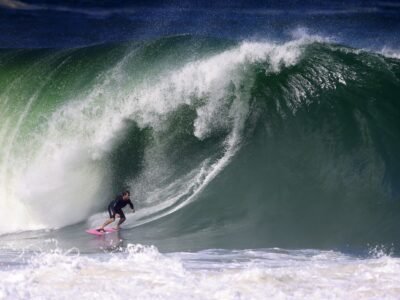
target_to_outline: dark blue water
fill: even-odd
[[[355,47],[378,49],[384,48],[397,49],[400,44],[400,3],[395,1],[230,1],[154,1],[150,4],[145,1],[57,1],[27,1],[1,0],[0,5],[0,48],[74,47],[118,41],[151,39],[155,37],[185,34],[240,40],[245,39],[264,39],[285,40],[300,32],[306,32],[332,38],[339,42]]]

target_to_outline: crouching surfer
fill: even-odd
[[[130,199],[130,191],[126,191],[121,194],[117,196],[116,199],[111,202],[108,207],[108,212],[110,217],[101,227],[96,230],[100,232],[105,232],[104,227],[114,222],[116,217],[119,217],[120,219],[117,225],[116,229],[118,230],[120,229],[120,225],[126,220],[124,213],[122,210],[125,206],[129,204],[134,213],[135,211],[133,204]]]

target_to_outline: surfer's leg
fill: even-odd
[[[99,229],[103,229],[104,231],[104,227],[115,221],[115,217],[113,218],[111,218],[106,221]]]
[[[117,225],[116,229],[120,230],[118,229],[120,229],[120,225],[127,219],[125,217],[121,217]]]
[[[116,229],[120,230],[118,229],[120,229],[120,225],[126,220],[125,216],[122,210],[121,209],[118,213],[120,217],[120,219],[117,225]]]
[[[104,227],[115,221],[116,214],[115,213],[112,208],[111,203],[108,207],[108,211],[110,218],[98,229],[100,230],[104,230]]]

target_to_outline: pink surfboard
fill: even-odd
[[[119,230],[112,228],[105,228],[105,232],[100,232],[96,230],[98,229],[89,229],[85,231],[88,233],[94,235],[101,236],[105,234],[115,232]]]

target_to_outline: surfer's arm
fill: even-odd
[[[128,202],[132,210],[135,211],[133,204],[130,199],[129,202]]]

